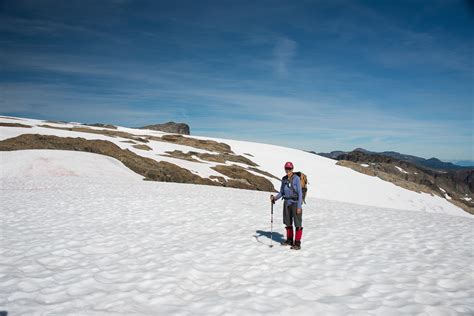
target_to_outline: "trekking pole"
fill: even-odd
[[[273,235],[273,209],[274,201],[271,201],[271,243],[269,247],[273,247],[273,237],[272,239]]]

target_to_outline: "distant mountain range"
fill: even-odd
[[[361,148],[357,148],[352,151],[353,152],[359,151],[368,154],[375,154],[382,155],[394,158],[398,160],[409,162],[415,165],[431,169],[440,170],[458,170],[470,168],[474,168],[474,164],[470,161],[459,161],[457,165],[450,162],[444,162],[436,158],[427,159],[411,155],[403,154],[394,151],[374,152]],[[337,160],[339,156],[350,153],[351,152],[339,151],[333,151],[329,153],[313,153],[329,158]]]
[[[457,160],[452,162],[455,163],[453,164],[460,166],[467,167],[471,167],[471,169],[474,165],[474,160]]]

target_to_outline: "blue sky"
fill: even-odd
[[[136,126],[172,120],[189,123],[193,134],[263,142],[316,151],[350,150],[360,146],[373,151],[393,150],[428,158],[434,156],[445,160],[473,159],[473,56],[474,8],[465,1],[166,1],[64,1],[16,0],[0,1],[1,89],[0,114],[7,115],[85,122],[99,122]]]

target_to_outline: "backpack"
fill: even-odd
[[[301,172],[293,172],[293,174],[299,176],[302,190],[302,197],[304,204],[306,204],[305,200],[307,192],[308,182],[307,176],[303,173]]]
[[[294,173],[300,177],[300,181],[302,190],[302,195],[303,201],[306,205],[306,201],[305,200],[308,188],[308,180],[306,175],[302,172],[296,172]]]

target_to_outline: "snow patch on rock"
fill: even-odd
[[[398,166],[395,166],[396,169],[402,173],[406,174],[410,174],[402,168]]]

